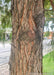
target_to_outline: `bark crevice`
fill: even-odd
[[[40,75],[38,74],[42,73],[42,43],[43,37],[42,39],[43,35],[43,31],[44,19],[43,11],[42,8],[43,10],[43,5],[42,0],[12,0],[12,25],[13,29],[12,34],[12,39],[11,54],[9,63],[10,65],[10,75],[28,75],[32,74],[37,73],[37,75]]]

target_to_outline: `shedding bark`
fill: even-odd
[[[10,75],[32,75],[30,74],[34,75],[34,74],[38,75],[42,75],[42,45],[43,35],[44,19],[43,5],[43,1],[41,0],[12,0],[12,30],[13,28],[12,35],[12,39],[11,50],[11,54],[9,63],[10,67]]]

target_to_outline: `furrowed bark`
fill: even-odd
[[[35,75],[33,74],[38,75],[42,75],[42,48],[43,32],[44,20],[43,5],[43,1],[41,0],[12,0],[12,30],[13,28],[12,35],[12,41],[11,50],[11,54],[9,63],[10,67],[10,75],[32,75],[30,74]]]

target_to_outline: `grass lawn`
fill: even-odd
[[[44,75],[54,75],[54,51],[53,51],[49,53],[43,57],[43,73],[48,73]]]

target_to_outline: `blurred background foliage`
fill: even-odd
[[[0,14],[0,38],[1,42],[3,40],[5,40],[5,33],[7,35],[8,33],[10,37],[11,40],[11,32],[9,33],[8,31],[8,27],[10,31],[11,27],[12,29],[11,18],[11,11],[10,13],[11,9],[11,0],[0,0],[0,11],[1,9]],[[7,34],[6,32],[7,30]]]
[[[0,40],[3,39],[2,36],[3,38],[3,33],[5,36],[6,29],[9,28],[10,28],[9,31],[12,27],[11,20],[11,0],[0,0],[0,11],[1,9],[0,14]],[[44,4],[45,14],[45,26],[44,24],[45,30],[47,30],[46,34],[44,36],[46,37],[50,35],[49,33],[50,33],[49,25],[51,21],[51,27],[50,25],[52,32],[54,28],[54,12],[51,5],[50,0],[44,0]],[[8,34],[11,35],[11,34],[12,33]],[[2,33],[2,34],[1,35],[1,33]],[[4,38],[4,39],[5,39],[6,38]]]

